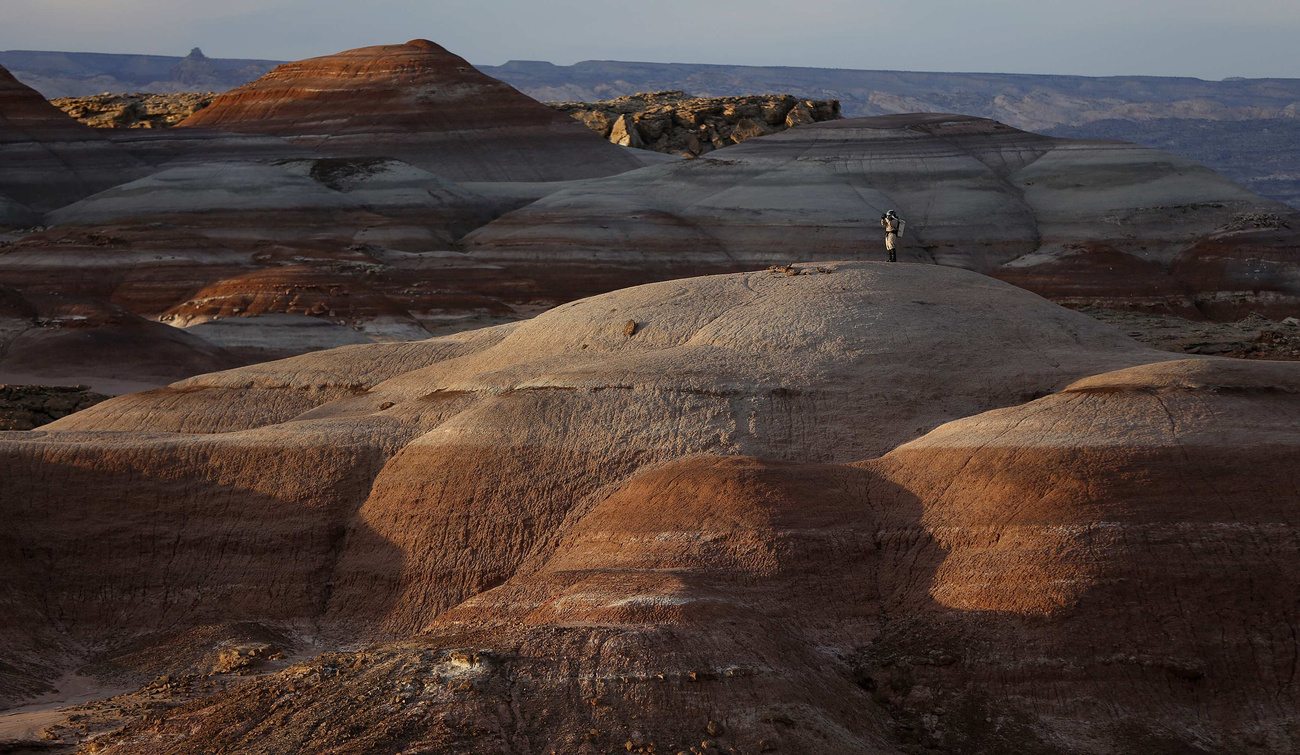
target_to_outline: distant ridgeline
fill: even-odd
[[[649,92],[680,90],[695,97],[716,98],[784,92],[803,100],[840,102],[844,117],[912,112],[944,112],[989,117],[1022,129],[1061,136],[1125,139],[1197,160],[1266,196],[1300,207],[1300,150],[1294,137],[1300,127],[1300,79],[1229,79],[1220,81],[1167,77],[1091,77],[1014,74],[952,73],[591,61],[564,67],[537,61],[512,61],[503,65],[478,68],[541,101],[594,103]],[[188,58],[83,53],[0,51],[0,65],[50,98],[110,93],[222,92],[256,79],[278,64],[274,61],[209,59],[196,49]]]
[[[206,91],[226,91],[265,75],[281,62],[265,60],[207,58],[197,47],[187,57],[36,51],[0,51],[0,64],[21,81],[49,98],[82,97],[104,93],[129,93],[140,92],[163,93]]]

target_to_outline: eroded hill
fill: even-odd
[[[66,668],[144,687],[137,693],[76,710],[34,735],[71,745],[107,725],[95,748],[106,753],[277,752],[363,753],[732,749],[741,752],[905,753],[916,750],[1084,752],[1294,747],[1291,612],[1296,587],[1294,513],[1300,364],[1174,358],[1008,284],[941,266],[842,263],[665,282],[573,302],[526,322],[411,344],[365,345],[196,378],[158,391],[110,400],[35,432],[0,434],[0,463],[7,481],[0,561],[9,607],[0,630],[9,699],[45,692]],[[355,642],[366,649],[313,654]]]

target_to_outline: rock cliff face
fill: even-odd
[[[696,156],[753,138],[779,132],[794,126],[840,118],[839,103],[835,101],[801,100],[790,95],[763,95],[715,98],[696,98],[679,90],[630,95],[609,101],[591,103],[575,102],[547,103],[551,107],[576,119],[616,144],[671,154]]]
[[[416,40],[408,44],[365,48],[282,66],[257,81],[217,97],[213,104],[182,122],[181,126],[277,135],[328,154],[344,157],[387,157],[400,159],[454,181],[550,181],[607,176],[641,167],[635,159],[572,121],[503,83],[480,73],[461,58],[426,40]]]
[[[184,92],[172,94],[152,94],[142,93],[117,95],[105,94],[85,97],[56,99],[51,101],[54,105],[86,125],[96,128],[145,128],[150,129],[171,127],[210,104],[217,95],[213,92]]]
[[[1142,347],[1099,323],[979,274],[939,266],[839,263],[660,283],[571,303],[524,323],[411,344],[364,345],[221,373],[102,403],[36,432],[0,434],[0,472],[6,481],[0,564],[8,610],[0,620],[4,689],[39,694],[73,655],[92,653],[127,679],[178,669],[140,694],[187,688],[200,698],[171,709],[120,703],[123,727],[94,742],[102,753],[308,751],[325,753],[671,751],[684,749],[848,753],[1294,750],[1296,548],[1294,482],[1300,471],[1300,365],[1172,356]],[[215,636],[260,658],[307,636],[370,644],[366,650],[329,653],[265,676],[233,677],[224,692],[205,687],[225,669],[252,671],[243,650],[219,664],[207,659]],[[49,735],[71,745],[82,735],[68,725]]]

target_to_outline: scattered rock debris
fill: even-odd
[[[820,274],[831,274],[831,269],[825,267],[805,268],[798,268],[793,265],[778,266],[774,265],[767,267],[768,271],[774,274],[781,274],[789,276]]]
[[[1158,349],[1179,353],[1273,360],[1300,360],[1300,319],[1288,317],[1277,322],[1254,314],[1234,323],[1200,322],[1172,315],[1112,310],[1088,306],[1077,310],[1116,327],[1135,340]]]
[[[1261,211],[1239,213],[1220,230],[1224,231],[1261,230],[1273,230],[1290,228],[1289,224],[1280,215]]]

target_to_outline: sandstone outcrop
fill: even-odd
[[[284,65],[256,81],[220,96],[207,108],[186,119],[179,125],[235,132],[270,134],[340,157],[383,157],[399,159],[454,181],[553,181],[607,176],[641,167],[632,157],[563,116],[497,80],[480,73],[462,59],[426,39],[405,44],[371,47]]]
[[[0,195],[38,212],[47,211],[144,174],[148,169],[141,161],[115,145],[99,132],[76,121],[52,105],[35,91],[16,80],[8,71],[0,68],[0,175]]]
[[[1286,227],[1229,229],[1242,218],[1262,213],[1293,219],[1291,209],[1251,193],[1219,175],[1174,155],[1123,143],[1062,140],[1019,131],[992,121],[953,115],[919,114],[830,121],[751,140],[698,160],[663,165],[563,189],[469,234],[464,244],[476,257],[499,264],[544,261],[553,266],[580,265],[584,272],[617,266],[644,276],[680,274],[684,266],[727,268],[783,263],[798,258],[884,257],[879,217],[892,207],[908,220],[900,260],[939,263],[986,272],[1063,301],[1189,312],[1235,320],[1253,311],[1278,318],[1295,314],[1300,298],[1294,271],[1295,232]]]
[[[1297,589],[1294,480],[1300,472],[1300,364],[1183,358],[1146,349],[1088,318],[974,273],[936,266],[836,263],[653,284],[572,303],[526,322],[410,344],[363,345],[220,373],[97,405],[38,431],[0,436],[0,469],[9,481],[0,562],[9,610],[0,623],[8,688],[39,691],[55,659],[79,646],[102,651],[123,674],[160,668],[155,646],[205,671],[215,623],[241,626],[232,646],[289,644],[299,635],[388,640],[359,651],[329,653],[167,711],[140,716],[95,743],[105,753],[231,753],[250,750],[344,753],[555,751],[993,752],[1221,751],[1293,749],[1294,594]]]
[[[637,94],[595,103],[573,102],[547,103],[553,108],[574,118],[616,144],[671,154],[697,156],[753,138],[779,132],[795,126],[841,118],[839,103],[834,100],[802,100],[791,95],[762,95],[735,97],[697,98],[680,90]]]
[[[216,92],[181,92],[169,94],[137,93],[131,94],[103,94],[85,97],[58,98],[50,101],[57,107],[84,124],[94,128],[113,128],[146,129],[168,128],[177,124],[210,104],[216,96]]]

